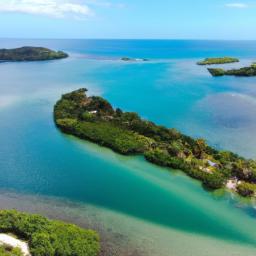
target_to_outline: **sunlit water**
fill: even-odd
[[[23,45],[40,45],[68,51],[72,57],[64,60],[48,62],[18,63],[0,63],[0,185],[2,189],[0,200],[0,207],[15,208],[35,212],[40,212],[52,217],[67,219],[83,226],[96,227],[105,237],[109,233],[116,251],[116,255],[127,254],[127,247],[132,248],[130,255],[138,249],[138,254],[167,256],[210,255],[256,255],[256,233],[254,204],[248,204],[226,192],[211,193],[204,191],[200,184],[177,171],[172,171],[157,167],[148,163],[141,157],[127,157],[116,154],[105,148],[61,134],[55,127],[52,118],[53,103],[64,93],[82,87],[88,88],[90,93],[104,96],[117,106],[129,111],[135,111],[145,118],[170,127],[174,127],[192,136],[206,138],[209,143],[217,148],[232,150],[246,157],[256,158],[256,79],[228,77],[212,78],[205,68],[194,64],[203,57],[229,55],[241,58],[242,63],[227,65],[227,67],[246,65],[256,59],[256,44],[251,42],[153,41],[89,41],[78,40],[62,41],[30,41],[0,40],[0,47],[11,47]],[[150,58],[150,62],[140,63],[128,63],[118,60],[123,56]]]

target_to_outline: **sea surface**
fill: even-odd
[[[0,208],[15,208],[26,211],[41,213],[53,218],[58,218],[76,223],[82,226],[97,229],[102,235],[102,255],[135,256],[135,255],[162,256],[256,256],[256,203],[239,197],[225,190],[210,192],[204,190],[200,183],[186,176],[180,171],[161,168],[146,162],[141,156],[129,157],[117,154],[106,148],[62,134],[54,125],[52,114],[54,104],[61,94],[83,87],[88,89],[90,95],[100,95],[106,98],[115,106],[127,111],[136,111],[144,118],[169,127],[173,127],[191,136],[205,138],[209,144],[219,149],[231,150],[247,158],[256,158],[256,78],[218,77],[211,77],[205,66],[199,66],[195,63],[205,57],[231,56],[241,58],[241,63],[224,65],[228,68],[244,66],[256,60],[256,41],[191,41],[169,40],[28,40],[0,39],[0,48],[9,48],[27,45],[47,47],[68,52],[71,56],[66,59],[54,61],[18,63],[0,63]],[[119,59],[125,56],[135,58],[148,58],[149,62],[124,62]]]

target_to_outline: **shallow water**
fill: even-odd
[[[247,157],[256,157],[256,138],[255,134],[256,122],[256,78],[211,77],[204,67],[194,65],[198,59],[219,54],[231,55],[242,58],[242,63],[234,65],[248,64],[253,59],[256,48],[254,42],[229,42],[159,41],[37,41],[30,42],[1,40],[0,46],[15,46],[28,44],[41,45],[66,50],[71,53],[71,57],[61,61],[24,63],[0,63],[0,82],[0,185],[3,191],[12,191],[20,200],[14,200],[5,195],[0,200],[0,206],[24,208],[23,203],[28,210],[35,211],[49,205],[47,215],[53,214],[54,205],[62,204],[55,216],[76,221],[78,213],[83,220],[101,223],[105,231],[111,229],[132,242],[135,247],[143,248],[150,255],[180,255],[226,255],[228,249],[230,255],[255,255],[256,236],[254,204],[247,205],[229,194],[219,195],[204,191],[199,183],[177,172],[159,168],[146,162],[140,157],[127,157],[119,155],[107,149],[62,134],[56,129],[52,120],[52,106],[62,93],[82,87],[88,87],[90,94],[103,95],[115,105],[129,111],[137,111],[144,117],[169,127],[175,127],[192,136],[205,137],[212,146],[232,150]],[[152,58],[150,62],[140,63],[127,63],[117,60],[123,56]],[[124,245],[120,242],[116,246],[120,249]]]

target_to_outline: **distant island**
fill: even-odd
[[[100,248],[99,243],[99,237],[97,233],[91,230],[86,230],[72,224],[69,224],[59,221],[50,220],[42,216],[24,213],[13,210],[0,210],[0,256],[29,256],[27,255],[37,256],[98,256]]]
[[[206,144],[205,140],[201,139],[194,139],[181,133],[174,129],[170,129],[163,126],[159,126],[150,121],[142,119],[137,113],[131,112],[123,112],[120,108],[114,109],[108,101],[98,96],[86,97],[86,89],[80,89],[70,93],[64,94],[54,107],[54,119],[58,128],[65,133],[74,135],[80,138],[94,142],[100,145],[108,147],[119,153],[127,155],[138,154],[142,154],[147,160],[160,166],[183,170],[188,175],[201,181],[205,187],[212,189],[218,189],[226,186],[244,196],[254,196],[256,191],[256,161],[252,160],[248,160],[229,151],[220,151],[213,148]]]
[[[141,58],[136,58],[122,57],[121,60],[124,61],[130,62],[129,61],[131,62],[142,61],[149,61],[149,59]]]
[[[204,60],[196,63],[199,65],[208,65],[219,64],[223,64],[234,63],[239,62],[239,59],[230,57],[221,57],[217,58],[207,58]]]
[[[223,75],[230,76],[241,76],[245,77],[256,76],[256,63],[254,63],[250,66],[249,67],[245,67],[237,69],[226,70],[219,68],[208,68],[208,70],[212,76],[225,76]]]
[[[26,46],[24,47],[12,49],[0,49],[0,61],[5,61],[3,62],[10,61],[39,61],[52,60],[65,58],[69,57],[67,56],[69,55],[61,51],[54,51],[46,48],[40,47],[34,47]]]

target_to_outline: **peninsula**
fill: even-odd
[[[208,70],[212,76],[243,76],[245,77],[256,76],[256,65],[254,62],[251,66],[247,67],[245,67],[237,69],[226,70],[219,68],[208,68]]]
[[[147,160],[160,166],[183,170],[188,175],[201,181],[206,188],[213,189],[218,189],[223,187],[228,184],[232,183],[232,189],[236,191],[243,196],[254,196],[256,189],[256,161],[246,159],[228,151],[219,151],[206,144],[205,140],[201,139],[194,139],[181,133],[176,130],[157,125],[150,121],[142,119],[137,113],[131,112],[123,112],[120,108],[114,109],[108,101],[103,98],[97,96],[87,97],[86,93],[87,89],[80,89],[70,93],[64,94],[54,107],[54,119],[58,128],[65,133],[74,135],[80,138],[94,142],[100,145],[108,147],[119,153],[127,155],[136,154],[142,154]]]
[[[67,56],[69,55],[61,51],[54,51],[46,48],[40,47],[34,47],[26,46],[24,47],[12,49],[0,49],[0,61],[5,62],[10,61],[14,62],[15,61],[19,62],[20,61],[39,61],[52,60],[65,58],[69,57]]]
[[[208,65],[219,64],[223,64],[234,63],[239,62],[239,59],[230,57],[221,57],[217,58],[207,58],[204,60],[196,63],[199,65]]]
[[[99,241],[99,237],[97,233],[91,230],[86,230],[72,224],[69,224],[59,221],[50,220],[42,216],[24,213],[13,210],[0,210],[0,255],[7,256],[58,256],[97,256],[100,250]]]

